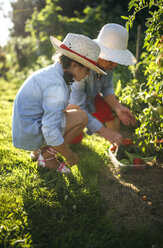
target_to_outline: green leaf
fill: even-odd
[[[121,81],[122,80],[118,80],[117,85],[115,92],[116,95],[120,95],[119,94],[122,88]]]
[[[128,20],[129,18],[130,17],[122,16],[120,17],[123,19]]]

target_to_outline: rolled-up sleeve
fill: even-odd
[[[43,96],[43,102],[42,106],[44,110],[44,113],[42,119],[42,131],[47,145],[56,146],[61,145],[64,141],[64,139],[61,133],[61,118],[62,120],[64,114],[63,110],[65,109],[66,103],[65,95],[63,87],[59,85],[49,87],[44,91]]]
[[[76,104],[80,106],[82,110],[83,109],[87,114],[88,116],[88,126],[87,124],[88,132],[86,133],[91,134],[98,131],[103,125],[87,111],[86,104],[86,100],[85,85],[87,82],[83,80],[80,82],[74,82],[71,87],[71,92],[69,102],[71,104]]]
[[[91,135],[92,134],[96,132],[103,127],[102,123],[99,121],[94,117],[86,111],[88,115],[88,123],[87,127],[88,129],[87,134]]]

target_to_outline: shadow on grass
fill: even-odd
[[[38,171],[36,179],[38,183],[37,187],[28,187],[24,195],[24,208],[28,215],[28,225],[32,240],[33,243],[31,247],[66,248],[128,248],[151,248],[161,248],[161,246],[151,246],[154,244],[157,234],[151,238],[148,237],[148,232],[142,228],[134,230],[121,230],[112,223],[110,216],[112,212],[108,212],[108,202],[101,195],[99,188],[98,175],[101,165],[105,161],[97,153],[88,147],[80,144],[78,147],[73,146],[73,150],[78,153],[81,160],[78,166],[72,166],[72,174],[66,175],[57,174],[57,173],[51,170],[38,168]],[[110,181],[115,180],[113,173],[110,177]],[[104,181],[107,180],[107,173],[103,178]],[[121,185],[121,189],[126,187]]]

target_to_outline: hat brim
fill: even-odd
[[[62,54],[63,54],[68,57],[87,67],[88,68],[93,70],[100,74],[105,75],[106,75],[106,72],[105,72],[98,67],[92,64],[92,63],[76,54],[72,52],[68,51],[63,48],[59,47],[62,45],[62,42],[54,37],[52,36],[50,36],[50,39],[52,44],[55,49],[56,50]]]
[[[116,49],[108,48],[102,45],[95,39],[94,41],[100,46],[101,50],[99,57],[108,61],[111,61],[122,65],[126,65],[126,66],[135,64],[137,61],[133,54],[127,49],[125,50],[120,50]]]

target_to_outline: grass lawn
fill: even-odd
[[[0,78],[0,247],[11,248],[9,247],[56,248],[163,248],[163,221],[162,211],[153,214],[151,206],[142,201],[140,197],[141,193],[147,194],[147,190],[150,188],[156,198],[158,189],[149,183],[146,175],[150,176],[153,172],[149,169],[146,174],[131,172],[125,174],[116,171],[109,162],[108,152],[109,143],[96,135],[90,136],[85,135],[84,139],[80,145],[71,145],[72,149],[77,153],[80,158],[79,164],[72,167],[72,174],[68,175],[63,175],[57,174],[52,170],[37,168],[36,162],[31,162],[29,156],[30,152],[25,151],[14,148],[12,144],[11,131],[11,121],[13,101],[17,91],[20,85],[14,82],[7,82]],[[152,202],[160,208],[162,205],[163,199],[158,197],[156,201],[151,192],[152,198]],[[155,175],[159,178],[162,168]],[[159,188],[161,197],[161,188]]]

